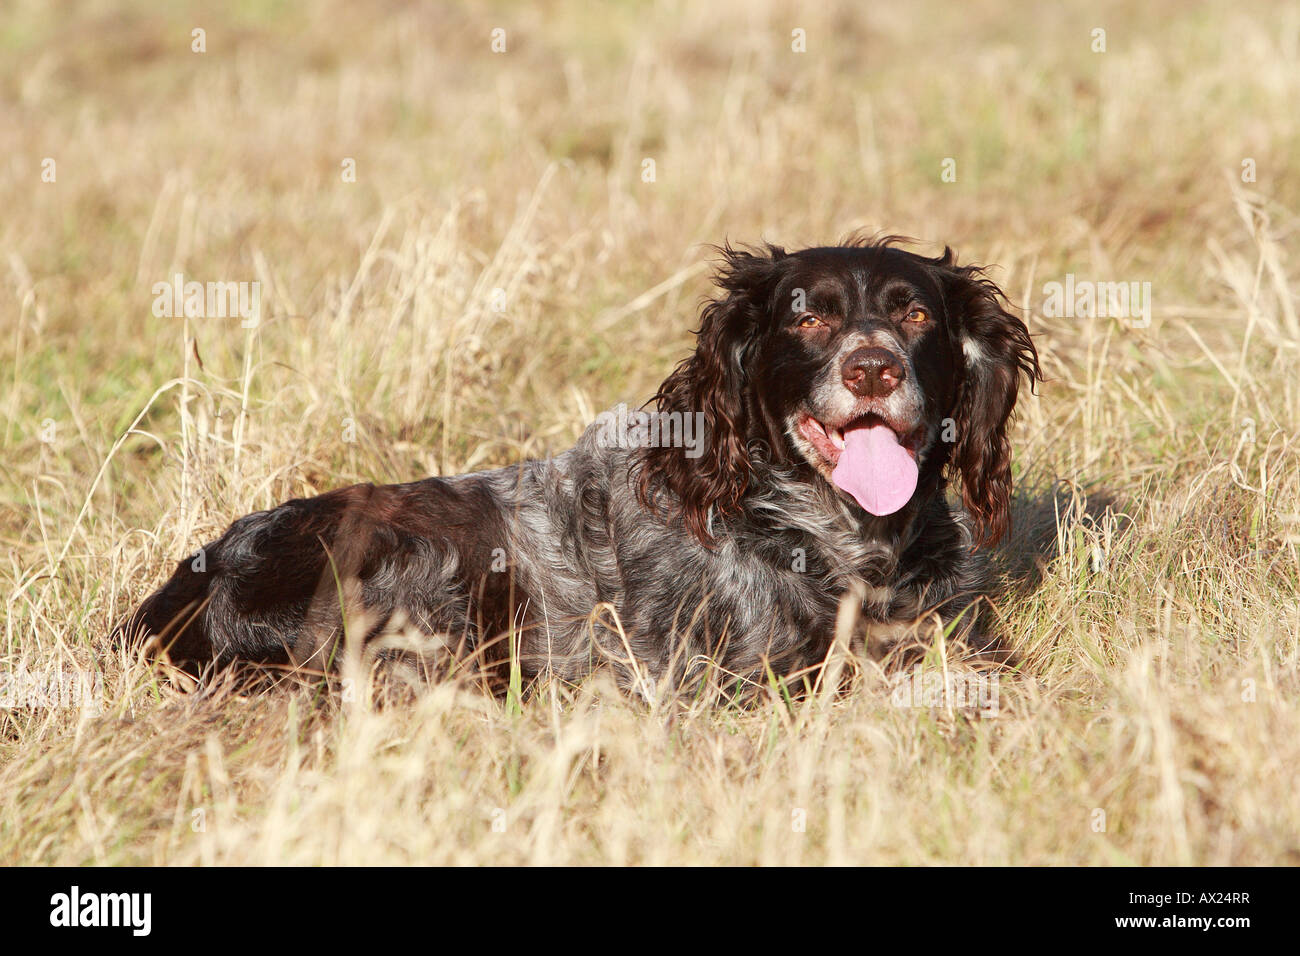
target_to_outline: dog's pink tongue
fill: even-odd
[[[844,434],[845,444],[832,475],[835,484],[853,496],[866,511],[877,516],[889,515],[901,509],[912,496],[918,482],[918,470],[916,462],[899,443],[896,434],[885,425],[847,429]]]

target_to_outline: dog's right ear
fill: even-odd
[[[1032,384],[1043,379],[1036,351],[1025,323],[1008,309],[1004,293],[975,266],[957,267],[952,251],[947,249],[939,263],[946,271],[946,302],[957,321],[964,365],[956,411],[956,442],[951,461],[960,476],[964,503],[975,524],[976,543],[995,544],[1006,532],[1010,524],[1011,450],[1007,434],[1008,421],[1016,403],[1022,376]]]
[[[719,249],[722,258],[714,282],[726,295],[707,303],[701,311],[695,351],[670,374],[651,401],[660,413],[702,414],[704,419],[703,454],[689,459],[681,448],[644,448],[639,488],[642,501],[652,506],[655,486],[668,490],[677,499],[685,524],[702,543],[711,544],[710,519],[714,508],[723,513],[736,511],[753,475],[747,448],[759,425],[745,399],[749,381],[747,367],[751,346],[762,328],[779,274],[779,262],[787,255],[783,249],[769,244],[760,255],[726,246]]]

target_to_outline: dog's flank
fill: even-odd
[[[204,550],[201,570],[189,560],[126,623],[131,634],[152,635],[173,660],[198,665],[244,660],[319,668],[335,663],[340,637],[366,642],[398,628],[430,635],[437,653],[472,658],[491,673],[514,659],[526,677],[549,673],[572,681],[607,664],[629,688],[646,679],[681,686],[715,667],[744,681],[803,671],[824,659],[846,594],[859,603],[865,637],[887,645],[931,615],[977,647],[992,640],[974,603],[985,587],[986,561],[974,543],[994,540],[1006,530],[1011,475],[1006,429],[1021,375],[1038,376],[1036,356],[1023,324],[1003,308],[997,288],[951,257],[921,258],[880,242],[787,253],[771,246],[761,255],[727,249],[718,282],[726,295],[706,306],[696,352],[671,375],[655,397],[656,421],[703,423],[687,441],[648,441],[640,416],[607,413],[559,457],[490,471],[388,486],[357,485],[247,516]],[[864,434],[894,457],[909,484],[889,485],[859,441]],[[950,507],[945,492],[949,472],[959,476],[967,511]],[[807,301],[802,312],[790,309],[797,289]]]

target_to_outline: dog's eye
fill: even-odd
[[[811,313],[802,313],[798,319],[797,326],[802,329],[811,329],[824,326],[825,322],[817,316]]]
[[[915,323],[920,323],[926,321],[929,317],[928,312],[921,308],[911,308],[905,316],[905,321]]]

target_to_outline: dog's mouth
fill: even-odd
[[[856,430],[883,426],[893,433],[897,442],[909,456],[916,460],[924,428],[919,427],[910,429],[896,424],[875,413],[869,413],[849,420],[837,426],[828,425],[810,414],[803,415],[798,422],[798,431],[832,470],[836,467],[846,446],[846,435]]]
[[[891,514],[901,509],[910,499],[915,490],[919,474],[917,453],[924,427],[909,429],[899,427],[879,414],[869,413],[832,426],[806,414],[799,420],[798,431],[823,461],[819,469],[838,487],[849,494],[869,513],[880,516]]]

